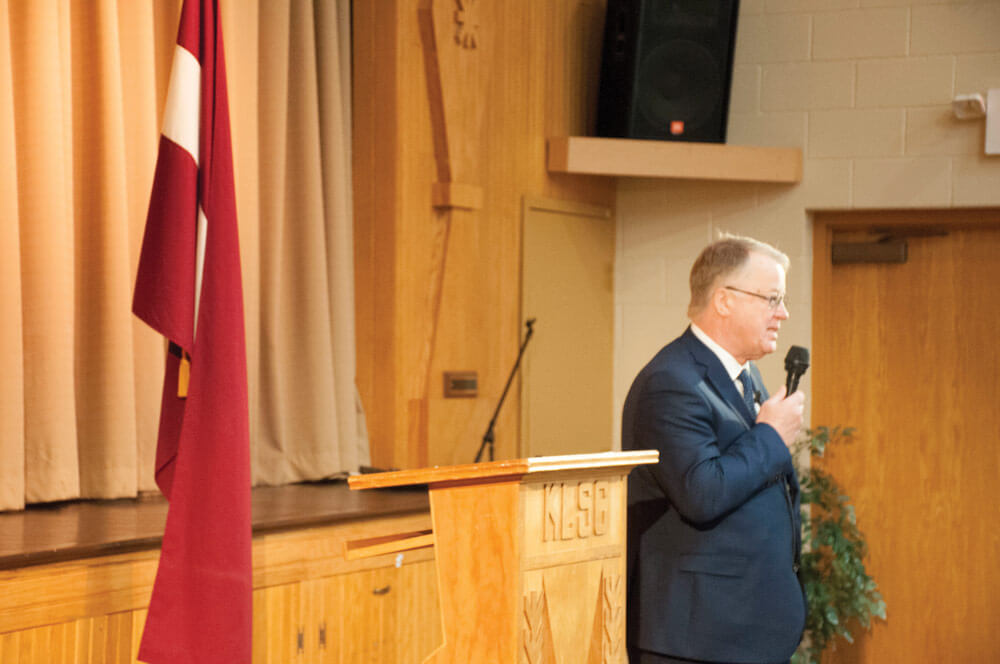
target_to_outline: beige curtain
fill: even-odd
[[[180,0],[0,0],[0,353],[0,509],[18,509],[26,503],[86,497],[120,497],[151,489],[164,355],[164,340],[130,315],[131,295],[151,183],[180,5]],[[367,442],[354,388],[353,270],[351,240],[348,3],[296,0],[221,0],[228,75],[245,302],[254,484],[278,484],[337,475],[368,462]]]

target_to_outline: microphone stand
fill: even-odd
[[[495,411],[483,436],[481,445],[475,457],[475,463],[479,463],[484,451],[488,447],[489,462],[494,460],[494,427],[499,413],[513,379],[518,369],[526,347],[533,333],[533,326],[536,320],[534,317],[526,321],[527,332],[520,348],[518,356],[509,376]]]

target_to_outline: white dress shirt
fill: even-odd
[[[739,393],[743,396],[743,385],[738,376],[744,370],[749,371],[749,361],[741,365],[729,352],[711,338],[711,337],[693,322],[690,325],[693,334],[701,341],[719,358],[731,380],[733,381]],[[758,405],[755,398],[755,406],[759,409]]]

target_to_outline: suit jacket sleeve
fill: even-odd
[[[649,376],[639,400],[636,435],[639,448],[658,449],[661,463],[649,468],[673,505],[684,519],[694,524],[710,524],[737,508],[766,486],[793,471],[790,453],[775,429],[767,424],[750,425],[705,379],[694,372],[675,372],[664,369]]]

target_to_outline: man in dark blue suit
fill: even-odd
[[[805,598],[797,576],[800,551],[799,489],[789,450],[803,423],[804,397],[800,391],[786,397],[784,386],[770,399],[753,360],[775,351],[780,323],[790,315],[784,303],[787,256],[765,243],[728,235],[705,248],[691,270],[690,328],[656,355],[637,376],[626,399],[623,415],[622,449],[658,449],[659,464],[636,468],[629,480],[628,642],[631,664],[690,662],[774,664],[787,662],[800,642],[805,620]]]

